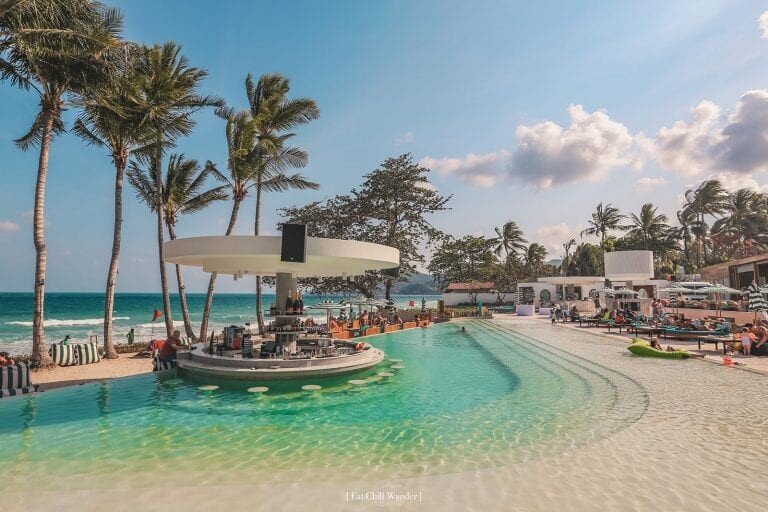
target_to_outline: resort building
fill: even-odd
[[[768,252],[758,255],[708,266],[701,269],[702,280],[714,283],[721,284],[737,289],[744,289],[750,285],[754,279],[760,286],[764,286],[768,284]]]
[[[515,302],[516,295],[515,292],[500,292],[496,290],[493,282],[458,282],[449,284],[446,290],[441,296],[445,306],[472,305],[482,303],[487,305],[500,303],[508,303]]]

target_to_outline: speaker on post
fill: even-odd
[[[382,272],[383,276],[395,279],[399,278],[399,267],[393,267],[395,268],[386,269],[382,270]]]
[[[306,224],[286,224],[282,224],[281,261],[287,262],[304,263],[306,260]]]

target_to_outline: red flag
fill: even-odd
[[[162,316],[162,312],[156,309],[154,309],[152,321],[153,322]]]
[[[415,305],[414,301],[412,300],[410,300],[409,303],[409,307],[414,307]]]

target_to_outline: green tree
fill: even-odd
[[[181,137],[190,134],[195,124],[193,114],[206,107],[223,107],[223,101],[213,96],[203,96],[198,93],[200,82],[207,76],[207,72],[201,69],[189,66],[187,59],[181,55],[181,48],[172,41],[161,45],[145,48],[139,84],[139,100],[148,113],[148,121],[153,130],[152,143],[136,153],[142,163],[154,165],[152,173],[157,191],[162,188],[162,162],[164,153]],[[168,334],[173,330],[173,324],[163,248],[164,238],[164,208],[156,208],[156,230],[164,316],[164,320]]]
[[[581,243],[575,249],[569,267],[569,271],[570,275],[588,276],[602,276],[604,273],[603,256],[603,251],[600,247],[593,244],[585,243]]]
[[[76,102],[81,111],[71,130],[89,144],[105,149],[113,162],[115,173],[114,204],[114,219],[111,256],[106,285],[104,317],[104,354],[106,358],[118,358],[113,339],[113,326],[114,298],[118,275],[118,268],[122,230],[122,201],[124,173],[132,152],[146,144],[151,136],[151,131],[146,119],[146,112],[137,101],[137,76],[140,71],[138,49],[134,44],[126,43],[119,48],[108,53],[108,58],[115,71],[113,78],[105,84],[88,89]]]
[[[493,279],[496,265],[496,259],[493,252],[495,241],[481,236],[467,236],[457,239],[447,235],[437,246],[427,267],[433,278],[442,291],[452,282],[481,282]]]
[[[255,84],[250,73],[246,79],[245,87],[252,118],[258,135],[258,150],[253,155],[255,166],[253,178],[256,198],[256,207],[254,221],[254,235],[260,235],[260,228],[263,194],[294,189],[315,189],[320,187],[299,174],[286,175],[287,168],[301,168],[307,164],[307,154],[299,148],[287,146],[287,141],[296,135],[290,130],[319,118],[320,112],[314,100],[307,98],[288,98],[290,83],[288,79],[279,74],[264,74]],[[256,298],[257,320],[260,333],[264,333],[264,325],[262,299],[262,276],[256,276]],[[282,159],[277,162],[271,158],[276,155],[283,155]]]
[[[671,227],[668,224],[668,217],[662,213],[657,213],[658,209],[651,203],[646,203],[642,205],[639,215],[632,213],[630,216],[630,223],[627,227],[628,231],[626,236],[636,237],[642,240],[644,250],[652,250],[654,243],[664,237]]]
[[[45,194],[51,143],[54,136],[64,131],[62,114],[65,109],[64,97],[69,94],[78,94],[108,79],[110,68],[101,58],[108,48],[118,47],[122,19],[118,11],[104,7],[98,2],[87,0],[54,1],[50,0],[0,0],[0,78],[20,88],[33,91],[39,97],[39,109],[29,131],[15,142],[21,150],[39,148],[33,219],[33,237],[36,254],[33,317],[32,323],[33,347],[32,364],[36,367],[53,365],[46,351],[44,332],[44,307],[47,261],[47,249],[45,239]]]
[[[706,216],[720,216],[728,207],[728,193],[719,180],[714,179],[703,181],[694,189],[688,189],[685,193],[686,204],[684,210],[689,218],[695,219],[692,228],[692,232],[696,239],[697,253],[697,267],[707,262],[707,242],[708,226],[705,219]]]
[[[364,181],[360,188],[352,191],[352,202],[356,206],[359,217],[367,219],[377,234],[378,243],[397,248],[400,252],[400,265],[399,270],[400,280],[405,281],[415,270],[415,264],[425,262],[419,248],[423,243],[430,244],[442,234],[430,223],[429,216],[447,209],[446,205],[450,197],[443,196],[430,187],[428,176],[430,170],[415,163],[410,154],[404,154],[394,158],[388,158],[375,170],[364,176]],[[390,299],[394,278],[384,278],[385,298]]]
[[[534,242],[527,247],[523,255],[524,268],[526,273],[526,277],[532,279],[541,275],[545,267],[547,252],[546,248],[540,244]]]
[[[712,234],[727,245],[727,252],[729,257],[747,257],[750,248],[763,249],[766,245],[766,235],[768,231],[768,215],[766,215],[765,198],[762,194],[746,188],[742,188],[729,195],[724,210],[724,217],[715,221],[712,227]]]
[[[205,190],[206,182],[211,173],[210,167],[201,168],[197,160],[187,159],[182,155],[171,154],[165,174],[159,178],[154,174],[158,166],[151,159],[145,167],[131,161],[128,177],[130,182],[136,190],[138,198],[150,207],[153,212],[160,208],[170,240],[176,240],[176,225],[180,216],[196,213],[208,207],[213,203],[227,198],[226,187],[220,186]],[[190,321],[182,272],[178,263],[175,267],[180,306],[186,335],[192,339],[196,339]],[[162,185],[157,188],[158,181]]]
[[[622,222],[625,217],[620,211],[609,203],[604,206],[601,201],[593,213],[589,222],[589,227],[581,232],[581,236],[587,235],[600,236],[601,244],[606,241],[609,232],[622,229]]]

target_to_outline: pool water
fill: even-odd
[[[269,392],[249,393],[245,384],[182,379],[170,372],[67,388],[0,402],[0,436],[7,484],[20,491],[45,480],[47,490],[150,485],[169,472],[185,472],[201,484],[289,481],[310,474],[314,480],[339,481],[364,473],[368,477],[390,478],[462,472],[538,459],[611,436],[642,418],[649,404],[645,389],[634,380],[614,370],[490,322],[468,322],[465,334],[453,323],[378,336],[370,342],[387,353],[385,362],[368,372],[340,378],[284,383],[265,383]],[[303,391],[301,385],[320,384],[321,390]],[[347,383],[351,379],[365,379],[365,385]],[[213,390],[201,390],[204,385],[220,386]],[[392,377],[380,377],[379,372],[393,373]]]

